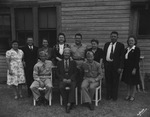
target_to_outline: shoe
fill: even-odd
[[[89,108],[90,110],[94,110],[94,105],[91,103],[89,103]]]
[[[70,106],[66,106],[66,113],[70,113]]]
[[[128,101],[130,98],[130,96],[127,96],[127,98],[126,96],[124,100]]]
[[[134,97],[130,97],[129,101],[131,101],[131,102],[135,100],[135,98]]]

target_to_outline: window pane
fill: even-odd
[[[139,14],[140,12],[139,17],[139,33],[138,31],[139,35],[150,35],[150,9],[146,10],[148,9],[140,9]]]
[[[43,29],[50,28],[56,28],[56,8],[55,7],[51,7],[49,8],[39,8],[39,28],[42,28],[40,29],[45,28]]]
[[[32,9],[30,8],[26,9],[20,8],[15,10],[16,16],[16,29],[23,30],[29,30],[33,29],[33,20]]]

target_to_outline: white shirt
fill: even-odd
[[[28,44],[29,49],[32,49],[33,51],[33,45],[29,46]]]
[[[64,44],[60,45],[59,43],[59,52],[62,56],[64,48]]]
[[[116,45],[117,42],[113,43],[115,44],[110,43],[110,45],[108,47],[107,51],[106,60],[111,62],[112,61],[114,60],[110,59],[110,55],[112,46],[113,46],[113,52],[114,52]]]
[[[125,59],[128,59],[128,55],[131,50],[135,49],[135,45],[133,46],[131,47],[133,48],[129,48],[128,46],[127,51],[127,53],[125,55]]]

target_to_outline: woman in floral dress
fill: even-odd
[[[18,99],[18,97],[22,98],[22,84],[25,83],[25,79],[24,70],[22,58],[23,58],[23,51],[19,49],[18,48],[18,40],[17,42],[16,40],[12,42],[12,48],[6,52],[6,60],[8,68],[7,73],[7,84],[13,87],[14,91],[15,99]]]

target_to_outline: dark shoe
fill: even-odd
[[[66,106],[66,113],[70,113],[70,106]]]
[[[131,102],[135,100],[135,98],[134,97],[130,97],[129,101],[131,101]]]
[[[91,103],[89,103],[89,108],[90,110],[94,110],[94,105]]]
[[[124,100],[128,101],[130,98],[130,96],[127,96],[127,98],[126,96]]]

